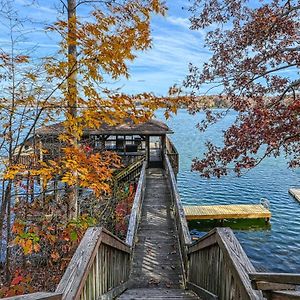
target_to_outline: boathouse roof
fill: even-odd
[[[174,132],[164,123],[158,120],[152,119],[146,122],[135,124],[130,118],[123,123],[114,126],[104,123],[97,129],[93,129],[87,128],[84,130],[84,134],[93,135],[161,135],[170,134]],[[41,127],[36,130],[36,134],[40,136],[51,136],[51,135],[55,136],[61,134],[64,130],[63,122],[50,125]]]

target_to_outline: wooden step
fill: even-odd
[[[125,300],[132,300],[136,299],[140,300],[145,299],[149,300],[156,299],[181,299],[188,300],[199,299],[195,294],[190,291],[182,290],[184,289],[152,288],[142,288],[138,289],[130,289],[126,291],[120,296],[116,299]]]

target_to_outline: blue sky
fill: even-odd
[[[113,85],[116,87],[123,87],[123,90],[128,93],[153,92],[159,95],[166,95],[169,87],[174,84],[180,84],[187,74],[189,61],[195,63],[199,66],[209,58],[209,52],[204,47],[204,31],[192,31],[189,29],[188,10],[181,7],[187,8],[189,4],[188,0],[169,0],[167,3],[169,9],[166,17],[154,16],[152,24],[153,34],[153,47],[145,52],[138,54],[138,58],[130,66],[130,70],[131,76],[130,80],[121,80]],[[35,0],[35,4],[32,0],[15,0],[14,2],[20,16],[29,18],[34,21],[34,24],[25,23],[24,30],[34,27],[34,31],[24,37],[23,45],[30,46],[37,46],[41,55],[48,55],[54,53],[57,49],[55,38],[43,33],[44,24],[53,22],[57,16],[57,9],[59,6],[59,0]],[[0,39],[1,47],[4,48],[8,46],[7,39],[7,32],[0,23]],[[78,15],[86,15],[85,8],[78,9]]]

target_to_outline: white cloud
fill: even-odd
[[[190,22],[188,18],[177,17],[173,16],[167,16],[166,19],[169,23],[174,24],[172,25],[180,26],[186,29],[189,29],[190,25]]]

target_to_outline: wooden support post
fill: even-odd
[[[161,150],[161,154],[163,167],[165,170],[166,166],[164,164],[165,159],[164,158],[166,154],[166,135],[162,135],[161,138],[161,145],[162,149]]]
[[[150,137],[148,136],[146,136],[146,155],[147,167],[149,167],[150,163]]]

